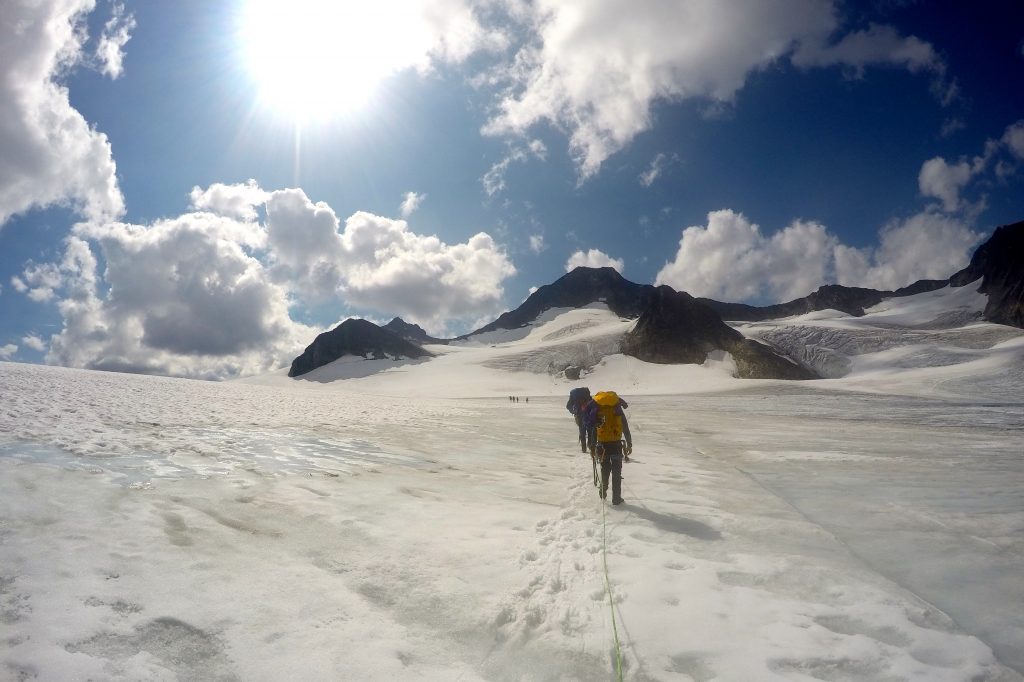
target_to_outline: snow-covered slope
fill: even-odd
[[[599,305],[577,310],[554,310],[530,327],[430,349],[437,357],[420,363],[343,359],[293,380],[280,373],[237,382],[215,383],[0,363],[0,679],[38,680],[600,680],[613,679],[620,650],[625,680],[1024,680],[1024,620],[1020,557],[1024,555],[1024,343],[1017,329],[935,321],[958,307],[966,321],[976,307],[960,290],[884,303],[861,319],[823,313],[742,328],[750,335],[835,331],[846,343],[847,376],[801,383],[733,379],[727,356],[697,365],[655,366],[607,351],[631,324]],[[603,508],[564,402],[570,386],[617,390],[629,400],[636,461],[624,467],[624,506]],[[550,362],[592,366],[578,383],[545,371]],[[869,343],[868,334],[915,339]],[[960,360],[934,367],[921,356]]]
[[[539,317],[535,323],[517,329],[488,332],[446,345],[429,345],[424,347],[436,356],[427,361],[364,361],[345,359],[327,365],[302,376],[298,380],[332,384],[342,389],[386,395],[433,396],[449,398],[542,395],[560,396],[579,383],[614,385],[634,393],[659,394],[699,391],[728,390],[735,387],[734,366],[726,355],[717,354],[702,365],[655,365],[619,354],[618,347],[622,336],[636,321],[621,319],[600,302],[578,309],[551,309]],[[239,380],[245,383],[287,387],[294,381],[281,372]],[[583,376],[578,382],[566,379],[562,371],[567,367],[584,367]]]
[[[865,316],[855,317],[836,311],[819,311],[791,318],[737,325],[744,334],[770,344],[813,368],[822,376],[845,379],[833,385],[853,388],[889,390],[922,395],[1013,395],[1024,379],[1024,330],[979,321],[988,297],[976,292],[975,286],[951,287],[907,297],[890,299],[868,310]]]

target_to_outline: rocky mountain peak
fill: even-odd
[[[989,296],[983,316],[988,321],[1024,328],[1024,221],[998,227],[990,238],[975,251],[968,267],[953,275],[949,281],[952,286],[964,286],[982,279],[978,291]]]
[[[515,329],[531,323],[542,313],[552,308],[577,308],[598,302],[606,303],[611,310],[621,317],[634,318],[640,314],[644,290],[651,286],[638,284],[628,281],[612,267],[592,268],[581,266],[564,275],[554,282],[540,287],[517,308],[501,315],[493,322],[466,336],[502,329]]]
[[[785,357],[766,345],[747,339],[737,331],[726,325],[712,308],[684,292],[678,292],[667,286],[651,287],[644,299],[644,309],[632,331],[628,332],[622,340],[622,353],[649,362],[664,364],[702,364],[710,352],[720,349],[729,352],[736,363],[738,376],[746,378],[810,379],[818,377],[813,372]]]
[[[418,325],[406,322],[400,317],[396,317],[381,328],[391,332],[413,343],[420,344],[428,343],[433,344],[442,344],[449,342],[445,339],[441,339],[428,335],[426,331]]]
[[[432,355],[428,351],[369,321],[356,318],[349,318],[332,330],[321,334],[297,357],[293,360],[288,376],[295,378],[347,355],[364,357],[370,359],[418,358]]]

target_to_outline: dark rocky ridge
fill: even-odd
[[[942,288],[948,284],[948,280],[920,280],[913,284],[894,291],[886,291],[837,285],[824,285],[810,295],[784,303],[762,306],[754,306],[737,303],[728,303],[705,298],[698,299],[716,311],[723,319],[739,321],[758,321],[793,316],[826,309],[834,309],[857,317],[865,315],[865,309],[874,306],[888,298],[913,295]]]
[[[437,338],[428,335],[420,326],[406,322],[399,317],[396,317],[381,328],[389,331],[402,338],[415,344],[447,344],[450,340]]]
[[[288,376],[297,377],[336,360],[346,355],[369,356],[375,359],[402,357],[414,359],[431,355],[428,351],[366,320],[353,318],[344,321],[334,329],[321,334],[297,357],[293,360]]]
[[[736,361],[738,374],[746,378],[816,379],[815,373],[782,356],[766,345],[747,340],[740,333],[726,325],[712,308],[684,292],[676,292],[671,287],[636,284],[625,279],[613,267],[595,268],[578,267],[549,285],[539,288],[518,308],[502,315],[495,321],[467,336],[502,329],[514,329],[530,323],[547,310],[553,308],[577,308],[596,302],[605,302],[614,313],[624,318],[639,318],[635,329],[624,337],[621,347],[623,353],[646,361],[664,364],[704,363],[709,352],[720,349],[730,352]]]
[[[988,295],[988,301],[983,314],[984,319],[991,322],[1024,328],[1024,221],[997,227],[990,239],[976,250],[968,267],[953,275],[948,282],[953,286],[963,286],[981,279],[978,291]]]
[[[663,285],[647,291],[644,300],[644,309],[633,330],[626,334],[622,342],[622,353],[648,362],[664,364],[702,364],[710,351],[721,350],[729,352],[736,362],[738,376],[746,378],[810,379],[818,378],[814,372],[780,355],[768,346],[746,338],[739,332],[725,324],[714,310],[688,294]]]

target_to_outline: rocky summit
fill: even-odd
[[[400,317],[396,317],[381,328],[393,333],[402,338],[415,344],[445,344],[449,343],[449,339],[441,339],[428,335],[424,329],[418,325],[406,322]]]
[[[684,292],[677,292],[669,287],[636,284],[625,279],[615,269],[578,267],[551,284],[539,288],[518,308],[504,314],[495,321],[470,335],[501,329],[513,329],[532,323],[544,312],[553,308],[577,308],[598,302],[604,303],[620,317],[638,319],[636,327],[622,339],[621,352],[645,361],[666,364],[699,364],[705,361],[709,352],[720,350],[729,352],[736,362],[738,375],[745,378],[816,379],[814,373],[763,344],[745,339],[740,333],[726,325],[715,310]]]
[[[952,286],[964,286],[982,280],[977,290],[988,295],[988,301],[983,314],[986,321],[1024,328],[1024,221],[997,227],[990,239],[976,250],[968,267],[952,276],[949,281]]]
[[[688,294],[663,285],[647,291],[643,303],[643,310],[634,328],[623,337],[622,353],[648,362],[664,364],[699,364],[704,362],[710,352],[720,349],[730,353],[736,363],[738,376],[746,378],[810,379],[817,378],[815,373],[778,353],[768,346],[746,338],[737,331],[726,325],[714,310]]]
[[[623,318],[635,318],[641,313],[644,294],[652,286],[636,284],[625,279],[612,267],[595,268],[577,267],[551,284],[542,286],[532,294],[516,309],[503,314],[491,323],[462,338],[500,329],[515,329],[533,322],[542,313],[553,308],[577,308],[596,302],[603,302],[614,312]]]
[[[361,319],[353,318],[344,321],[334,329],[319,335],[292,363],[288,373],[288,377],[297,377],[345,356],[360,356],[369,359],[395,359],[408,358],[413,359],[432,355],[428,351],[368,321]]]

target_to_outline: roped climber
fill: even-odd
[[[632,441],[627,419],[624,410],[629,405],[613,391],[604,391],[596,393],[584,411],[584,419],[591,456],[597,458],[601,466],[600,498],[606,499],[611,473],[612,505],[621,505],[624,501],[621,495],[621,470],[624,456],[627,460],[632,451]]]

